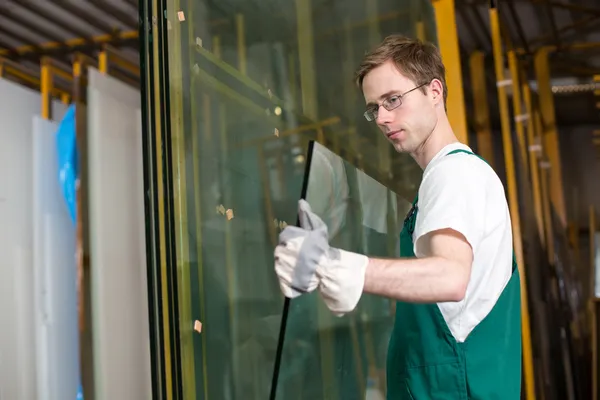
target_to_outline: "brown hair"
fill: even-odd
[[[444,104],[446,108],[447,91],[448,93],[445,77],[445,68],[438,49],[433,45],[428,43],[424,43],[419,40],[396,34],[388,36],[373,50],[366,54],[355,74],[355,81],[358,87],[362,88],[362,84],[365,77],[372,70],[390,60],[392,60],[401,73],[413,81],[418,85],[427,84],[434,79],[440,80],[442,84]],[[426,94],[426,87],[419,89]]]

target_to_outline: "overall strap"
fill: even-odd
[[[447,154],[446,153],[446,157],[448,155],[459,153],[464,153],[474,155],[476,155],[472,152],[467,150],[461,149],[457,149],[452,151]]]
[[[412,203],[412,206],[405,218],[404,223],[405,224],[411,219],[418,210],[418,205],[417,207],[418,199],[418,192]],[[483,160],[483,161],[487,163],[485,160],[476,154],[470,151],[463,149],[456,149],[444,155],[446,156],[459,153],[464,153],[476,156]]]
[[[487,163],[487,161],[479,155],[467,150],[463,149],[456,149],[446,154],[446,156],[458,153],[464,153],[468,154],[473,155],[479,158],[483,161]]]

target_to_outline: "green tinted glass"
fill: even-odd
[[[396,154],[375,125],[363,119],[364,102],[353,82],[353,72],[365,52],[388,34],[401,32],[413,36],[419,34],[435,42],[432,6],[429,1],[293,1],[216,2],[198,1],[167,1],[169,115],[170,137],[170,165],[174,240],[177,274],[176,316],[179,322],[179,355],[172,360],[180,364],[185,399],[268,399],[274,366],[283,302],[273,267],[273,251],[282,227],[296,222],[297,202],[301,194],[308,142],[314,139],[404,198],[412,200],[421,178],[421,171],[409,156]],[[302,342],[312,347],[306,351],[326,363],[336,358],[320,357],[319,342]],[[327,385],[345,385],[343,381],[323,380]],[[293,381],[281,381],[286,394]],[[358,224],[352,238],[359,237],[363,228]],[[200,333],[194,329],[196,320],[203,325]],[[367,342],[366,333],[361,333],[356,340]],[[377,347],[374,352],[379,358],[383,349]],[[374,326],[369,332],[383,336]],[[293,371],[288,365],[281,371]],[[298,316],[294,321],[309,317]]]
[[[291,301],[287,318],[287,324],[277,388],[277,399],[344,399],[385,398],[385,376],[386,352],[390,334],[394,321],[394,302],[380,297],[363,295],[356,310],[340,318],[333,315],[326,307],[318,294],[314,292]],[[331,246],[369,255],[392,258],[399,257],[399,236],[404,217],[412,205],[317,142],[311,149],[309,171],[305,197],[316,214],[320,216],[327,225]]]

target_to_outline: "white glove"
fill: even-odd
[[[286,297],[294,298],[303,293],[314,291],[317,287],[328,308],[337,315],[342,315],[353,310],[356,306],[362,294],[366,268],[368,264],[368,257],[336,248],[329,247],[327,227],[321,219],[311,211],[310,205],[304,200],[299,200],[299,215],[300,227],[287,226],[279,235],[279,244],[275,250],[275,270],[278,276],[282,292]]]

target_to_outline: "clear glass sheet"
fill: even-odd
[[[346,399],[385,398],[385,370],[387,346],[394,319],[394,302],[384,298],[368,295],[363,295],[356,309],[343,317],[336,317],[327,308],[316,291],[292,300],[289,309],[277,391],[277,399]],[[411,203],[393,192],[320,144],[315,143],[311,147],[309,171],[305,197],[316,214],[320,216],[327,225],[331,246],[372,256],[399,257],[399,236],[404,217],[411,207]]]
[[[299,0],[283,5],[272,1],[242,2],[167,1],[169,77],[170,135],[174,228],[176,256],[180,359],[185,399],[267,399],[270,390],[284,300],[273,269],[273,253],[279,231],[287,224],[295,224],[303,180],[309,140],[316,140],[407,200],[414,198],[422,172],[410,157],[396,154],[375,126],[363,119],[364,100],[353,82],[353,74],[364,53],[388,34],[401,32],[436,42],[432,4],[426,0],[334,1],[322,2]]]

